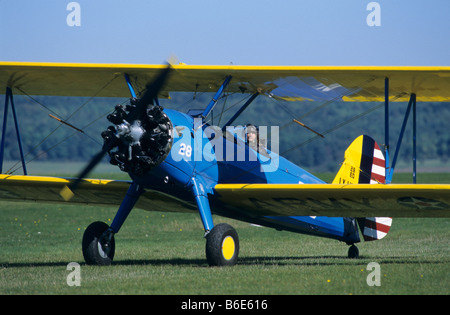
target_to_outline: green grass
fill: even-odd
[[[239,233],[241,249],[238,265],[230,268],[212,268],[207,266],[204,251],[203,227],[198,215],[149,212],[138,210],[133,211],[116,237],[116,253],[114,264],[108,267],[86,266],[81,251],[81,241],[84,230],[91,222],[99,220],[110,223],[116,212],[116,208],[79,206],[31,204],[1,202],[0,241],[0,294],[277,294],[450,294],[450,219],[394,219],[390,234],[381,241],[358,244],[361,258],[357,260],[346,259],[348,245],[333,240],[277,231],[215,216],[215,223],[227,222],[234,226]],[[69,262],[78,262],[81,266],[81,287],[69,287],[65,281],[70,272],[66,269]],[[368,287],[366,279],[370,272],[366,268],[369,262],[378,262],[381,269],[381,286]],[[450,182],[450,174],[436,176],[425,174],[419,178],[434,182]]]

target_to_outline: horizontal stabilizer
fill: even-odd
[[[366,218],[358,219],[358,223],[362,232],[364,240],[367,241],[379,240],[385,237],[389,231],[392,223],[392,218],[386,217],[368,217]]]

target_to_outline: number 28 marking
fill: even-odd
[[[186,145],[185,143],[181,143],[180,148],[178,152],[179,155],[190,157],[192,153],[192,149],[191,145]]]

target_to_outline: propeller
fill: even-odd
[[[60,192],[60,194],[64,200],[69,201],[74,195],[74,191],[76,190],[82,179],[86,177],[98,163],[100,163],[104,156],[122,141],[131,144],[138,142],[140,138],[145,132],[140,125],[140,121],[143,120],[147,112],[147,106],[153,103],[164,84],[171,70],[170,64],[168,64],[158,75],[154,81],[146,85],[146,89],[141,98],[137,100],[131,108],[128,114],[123,116],[122,123],[116,127],[118,127],[115,133],[110,132],[106,138],[101,151],[96,154],[87,165],[79,174],[75,180],[67,186],[66,184]]]

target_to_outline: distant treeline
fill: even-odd
[[[304,102],[286,102],[260,95],[233,124],[234,126],[250,123],[260,126],[279,126],[279,153],[299,165],[315,172],[337,171],[343,159],[345,150],[356,137],[362,134],[371,135],[381,147],[385,145],[384,103]],[[100,133],[110,125],[106,118],[107,114],[113,111],[115,104],[127,103],[128,99],[30,96],[15,95],[14,98],[26,160],[88,161],[93,155],[101,149],[102,141]],[[417,149],[418,161],[433,159],[447,163],[450,157],[450,103],[417,103]],[[162,106],[186,112],[190,109],[204,109],[212,98],[212,94],[174,93],[170,99],[159,100]],[[210,124],[222,126],[239,108],[249,96],[244,94],[235,94],[222,97],[214,109],[212,117],[208,117]],[[390,103],[390,136],[391,158],[395,149],[406,109],[408,103]],[[19,152],[12,114],[10,108],[6,133],[5,160],[19,160]],[[399,159],[405,161],[412,161],[412,111],[405,132]],[[56,116],[83,130],[84,134],[62,124],[48,115]],[[293,121],[294,118],[325,136],[322,138]],[[3,122],[3,113],[4,97],[1,98],[0,122]],[[268,148],[272,146],[273,137],[268,134]]]

